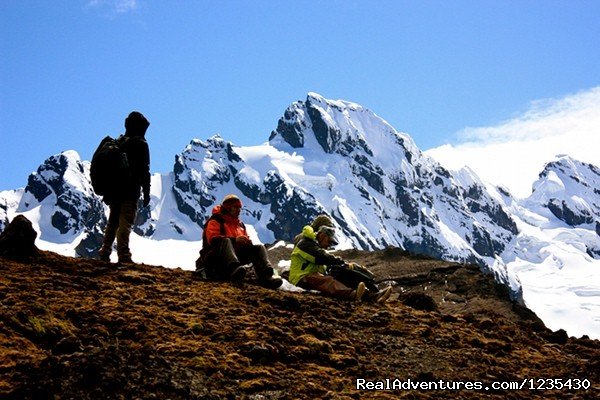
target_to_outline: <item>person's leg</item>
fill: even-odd
[[[119,221],[121,205],[118,201],[113,204],[109,205],[110,211],[107,225],[105,229],[103,244],[99,251],[99,255],[100,259],[106,261],[110,261],[110,256],[112,252],[112,247],[116,237],[116,233],[119,226]]]
[[[119,262],[126,263],[131,263],[131,252],[129,246],[129,240],[137,209],[137,201],[129,200],[121,202],[121,211],[120,211],[118,227],[116,235],[117,243],[117,253],[119,258]]]
[[[357,297],[357,291],[354,290],[346,286],[332,277],[317,273],[313,273],[304,277],[299,283],[299,286],[305,289],[316,290],[333,297],[353,300]],[[364,283],[361,290],[364,292]]]
[[[268,253],[264,245],[260,244],[242,248],[237,251],[240,260],[243,264],[252,263],[254,269],[259,282],[261,284],[269,288],[275,289],[281,286],[283,282],[281,278],[277,276],[272,266],[268,257]]]
[[[212,249],[207,256],[204,265],[206,266],[209,278],[213,279],[222,280],[240,281],[245,277],[246,271],[236,254],[231,240],[227,238],[222,239],[218,238],[213,240]]]

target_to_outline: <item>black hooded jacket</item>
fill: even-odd
[[[122,149],[127,156],[131,176],[126,185],[115,194],[115,200],[125,201],[126,200],[138,200],[141,193],[149,197],[150,189],[150,164],[149,147],[145,138],[145,134],[150,123],[140,112],[133,112],[125,119],[125,133],[118,138]]]

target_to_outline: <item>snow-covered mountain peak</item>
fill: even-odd
[[[328,100],[315,93],[309,93],[306,100],[294,102],[284,113],[283,117],[279,120],[277,129],[271,133],[269,140],[271,145],[281,150],[304,148],[322,151],[329,154],[339,154],[343,156],[364,157],[372,157],[377,159],[377,163],[383,167],[398,166],[405,158],[410,163],[414,156],[421,157],[420,151],[409,136],[398,132],[384,120],[371,111],[357,104],[341,100]]]
[[[17,212],[22,213],[28,213],[30,218],[37,222],[42,239],[67,240],[60,235],[76,236],[84,229],[93,229],[98,223],[105,224],[104,208],[99,198],[94,194],[89,177],[90,162],[81,160],[77,152],[70,150],[50,157],[43,162],[36,171],[30,175],[19,204]]]
[[[233,146],[231,142],[226,141],[218,135],[216,135],[204,141],[197,139],[192,140],[189,145],[185,148],[181,154],[177,155],[174,168],[175,173],[179,174],[185,170],[203,171],[206,179],[211,180],[229,180],[228,171],[225,165],[231,161],[240,161],[239,156],[237,156],[233,150]]]
[[[546,164],[544,170],[540,173],[539,178],[533,185],[532,195],[527,199],[527,203],[534,204],[547,208],[555,216],[569,225],[574,226],[596,223],[600,220],[600,176],[600,169],[593,165],[579,161],[565,155],[561,155],[555,160]]]
[[[79,154],[71,149],[50,157],[43,162],[37,170],[29,176],[28,183],[25,191],[33,196],[39,203],[51,194],[60,195],[66,187],[89,194],[93,191],[89,182],[89,162],[85,161],[81,161]],[[21,206],[27,208],[26,203]]]
[[[353,111],[367,111],[363,106],[356,103],[344,100],[330,100],[325,98],[319,94],[310,91],[307,95],[306,103],[311,104],[315,106],[319,106],[324,109],[331,107],[336,109],[340,111],[346,110]]]
[[[550,162],[545,165],[544,170],[540,173],[538,181],[534,185],[534,192],[536,188],[536,185],[543,181],[548,175],[553,173],[555,177],[561,180],[565,186],[565,190],[577,190],[583,187],[593,187],[600,182],[600,170],[595,166],[591,164],[579,161],[567,155],[559,155],[556,160]]]

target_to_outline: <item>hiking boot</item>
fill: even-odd
[[[391,295],[392,291],[392,286],[388,286],[377,293],[375,298],[375,302],[379,304],[383,304],[384,303],[388,300]]]
[[[135,264],[130,256],[122,256],[124,257],[119,257],[118,262],[120,264]]]
[[[233,269],[228,279],[233,282],[241,282],[245,277],[247,272],[246,268],[242,265],[240,265]]]
[[[192,272],[192,276],[197,279],[205,280],[208,279],[207,272],[205,268],[203,267],[199,268],[196,269],[196,270]]]
[[[279,277],[275,275],[265,278],[260,281],[261,285],[269,289],[277,289],[283,284],[283,280]]]
[[[106,253],[99,253],[99,260],[105,262],[110,262],[110,254]]]
[[[360,302],[365,292],[366,288],[365,284],[362,282],[360,282],[357,287],[355,291],[354,299],[356,302]]]

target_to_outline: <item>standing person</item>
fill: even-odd
[[[196,264],[196,272],[204,275],[208,278],[220,280],[242,281],[247,273],[244,265],[252,263],[255,272],[260,284],[266,287],[275,289],[281,286],[283,282],[275,273],[269,260],[266,248],[261,244],[253,244],[249,237],[244,224],[239,218],[242,207],[242,202],[237,196],[230,194],[225,197],[220,205],[213,208],[212,215],[205,224],[203,236],[203,246]]]
[[[100,260],[109,261],[113,243],[116,237],[117,245],[117,251],[119,263],[132,263],[131,252],[129,246],[129,238],[137,210],[140,193],[143,193],[143,203],[144,207],[148,206],[150,199],[150,163],[149,148],[145,136],[150,123],[140,112],[132,111],[125,120],[125,133],[117,139],[119,148],[126,158],[128,166],[128,173],[123,177],[115,177],[115,185],[110,192],[104,196],[104,201],[110,206],[110,213],[105,232],[103,244],[99,252]]]

